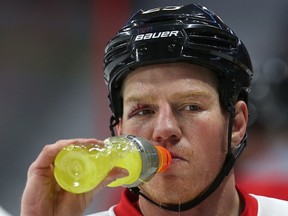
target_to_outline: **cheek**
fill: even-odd
[[[196,148],[195,151],[202,153],[200,157],[207,157],[219,155],[219,157],[223,157],[222,154],[226,153],[227,145],[226,146],[227,140],[227,132],[228,134],[227,124],[223,115],[218,114],[212,115],[201,116],[203,117],[191,123],[190,131],[186,131],[186,135],[189,136],[189,140],[192,140],[192,145]]]
[[[139,120],[136,121],[132,120],[122,119],[121,124],[120,123],[121,127],[122,134],[132,134],[138,136],[146,137],[147,138],[151,136],[153,132],[153,122],[150,120],[143,121]]]

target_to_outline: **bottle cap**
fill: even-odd
[[[159,158],[159,164],[157,172],[163,172],[168,168],[171,163],[172,159],[170,152],[165,148],[160,146],[154,146],[156,147]]]

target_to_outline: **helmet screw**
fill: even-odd
[[[138,54],[141,55],[147,55],[148,53],[148,48],[146,47],[140,47],[138,50]]]
[[[175,51],[176,47],[176,44],[174,43],[172,43],[168,45],[168,51],[171,52]]]

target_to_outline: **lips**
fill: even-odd
[[[176,154],[172,152],[170,152],[172,159],[173,160],[185,160],[183,157],[178,154]]]

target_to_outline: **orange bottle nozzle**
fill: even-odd
[[[159,164],[157,172],[163,172],[168,168],[171,163],[172,159],[170,152],[165,148],[160,146],[154,146],[156,147],[159,158]]]

